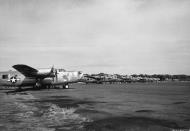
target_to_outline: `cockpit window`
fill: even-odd
[[[4,74],[6,75],[2,75],[2,79],[8,79],[8,74]]]

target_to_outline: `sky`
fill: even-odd
[[[133,74],[190,74],[190,1],[189,0],[0,0],[0,71],[12,69],[12,66],[16,64],[26,64],[35,68],[45,68],[52,67],[63,68],[67,70],[79,70],[88,73],[97,73],[101,72],[108,73]]]

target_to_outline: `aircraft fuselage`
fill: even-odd
[[[66,71],[62,69],[57,69],[55,74],[52,76],[46,77],[42,79],[43,78],[33,77],[27,77],[25,76],[21,73],[17,71],[12,71],[0,72],[0,85],[3,86],[14,86],[18,87],[29,86],[35,86],[36,84],[45,85],[59,85],[66,84],[70,82],[71,83],[72,81],[75,82],[80,79],[84,75],[80,72],[76,71]],[[43,72],[43,70],[38,70],[42,72],[39,73],[45,74],[47,72]]]

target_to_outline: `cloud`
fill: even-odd
[[[34,65],[39,62],[39,67],[54,64],[54,65],[81,68],[90,72],[99,72],[107,71],[123,73],[190,73],[187,68],[186,64],[190,64],[189,58],[190,54],[189,52],[190,30],[190,2],[186,0],[119,0],[60,0],[56,1],[46,0],[35,0],[27,1],[21,0],[15,1],[9,0],[7,1],[0,1],[0,58],[1,65],[5,65],[1,69],[5,69],[13,63],[24,63]]]

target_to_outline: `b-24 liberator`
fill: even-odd
[[[18,64],[13,66],[13,68],[17,70],[15,71],[10,71],[0,72],[0,86],[13,87],[18,87],[18,89],[23,89],[21,88],[27,86],[31,86],[35,89],[47,88],[51,88],[57,86],[62,86],[62,88],[69,88],[69,84],[74,83],[80,82],[81,78],[83,77],[83,73],[80,71],[67,71],[63,69],[57,69],[53,67],[52,68],[42,69],[36,69],[31,67],[27,65],[21,64]]]

